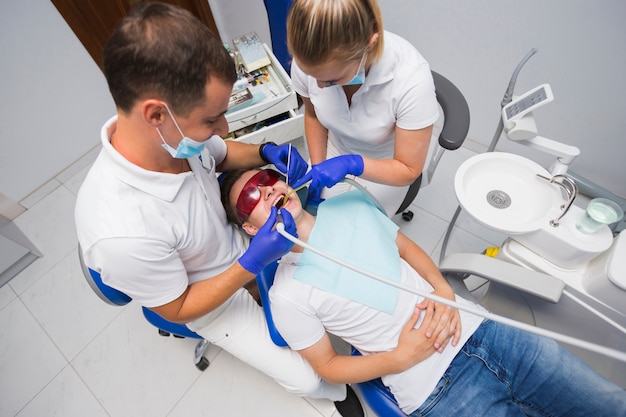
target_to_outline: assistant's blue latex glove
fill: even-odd
[[[257,276],[265,266],[274,261],[280,258],[290,250],[294,244],[290,241],[278,233],[274,226],[278,216],[276,207],[272,207],[270,215],[265,224],[260,228],[255,236],[251,239],[250,244],[246,252],[239,258],[239,262],[245,269]],[[293,236],[297,237],[296,225],[290,213],[286,210],[282,208],[281,215],[286,231]]]
[[[308,164],[299,153],[295,146],[290,146],[287,144],[279,145],[269,144],[263,148],[263,154],[280,172],[288,174],[289,183],[291,184],[302,177],[306,172],[308,168]],[[289,161],[289,172],[287,173],[287,164]],[[291,156],[289,154],[291,148]]]
[[[324,161],[318,164],[312,166],[310,171],[291,186],[295,188],[311,180],[307,202],[317,206],[321,201],[321,192],[324,187],[331,187],[340,181],[347,175],[351,174],[357,176],[362,175],[364,168],[363,158],[359,155],[355,154],[350,154],[346,155],[341,155]]]

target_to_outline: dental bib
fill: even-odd
[[[318,206],[317,219],[308,241],[312,247],[321,249],[349,263],[393,281],[399,282],[401,273],[400,258],[395,241],[399,227],[384,214],[360,190],[353,190],[326,200]],[[389,314],[394,312],[398,296],[398,289],[335,263],[305,248],[293,278],[322,290],[351,300]]]

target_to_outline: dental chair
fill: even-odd
[[[437,139],[437,144],[433,144],[432,156],[425,167],[426,171],[421,174],[409,187],[407,193],[396,214],[402,213],[402,218],[406,221],[410,221],[413,217],[413,213],[406,210],[416,197],[420,188],[429,184],[432,177],[442,155],[445,150],[455,150],[461,147],[468,133],[470,122],[470,116],[468,104],[460,90],[448,79],[434,71],[431,71],[434,82],[437,100],[442,109],[444,115],[444,119],[440,134]]]

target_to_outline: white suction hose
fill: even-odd
[[[602,354],[626,363],[626,353],[610,348],[585,341],[569,336],[533,326],[484,311],[461,305],[455,302],[429,293],[425,293],[409,286],[393,281],[343,261],[331,255],[311,246],[286,232],[283,223],[278,223],[275,228],[282,236],[294,243],[340,265],[384,283],[408,292],[467,312],[476,315],[507,325],[527,331],[578,347]]]
[[[626,335],[626,328],[625,328],[619,324],[585,302],[566,290],[562,293],[577,303],[581,306],[601,319],[609,324],[622,333]]]

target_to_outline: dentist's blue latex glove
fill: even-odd
[[[250,244],[247,250],[239,259],[240,265],[253,274],[258,275],[265,266],[274,261],[280,258],[290,250],[294,244],[290,241],[278,233],[274,226],[278,217],[277,211],[276,207],[272,207],[270,215],[265,224],[260,228],[255,236],[251,239]],[[286,210],[282,208],[281,215],[286,231],[293,236],[297,237],[296,225],[294,220],[290,213]]]
[[[308,168],[308,164],[299,153],[295,146],[289,146],[289,144],[277,145],[273,143],[267,143],[262,150],[263,159],[275,165],[275,166],[280,172],[288,174],[288,178],[290,184],[299,179],[305,174]],[[289,172],[287,172],[287,165],[289,165]]]
[[[322,200],[320,196],[321,192],[324,187],[331,187],[340,181],[348,174],[359,176],[363,173],[364,167],[363,159],[360,155],[354,154],[342,155],[324,161],[318,164],[312,166],[310,171],[291,186],[295,188],[311,180],[309,187],[307,203],[318,205]]]

